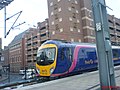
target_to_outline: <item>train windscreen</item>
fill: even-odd
[[[56,49],[54,48],[45,48],[40,50],[39,50],[37,54],[37,64],[40,65],[49,65],[53,63],[55,59],[55,57]]]

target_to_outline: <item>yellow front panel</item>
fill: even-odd
[[[57,52],[57,46],[54,44],[48,44],[41,46],[39,49],[39,50],[44,48],[48,48],[55,47],[56,49],[56,51],[54,63],[50,64],[52,65],[41,66],[37,64],[36,63],[36,68],[40,70],[40,76],[50,76],[51,74],[50,75],[50,70],[51,68],[55,68],[56,66]]]

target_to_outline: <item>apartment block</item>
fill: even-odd
[[[94,31],[93,24],[92,12],[90,4],[91,3],[90,0],[48,0],[48,6],[49,22],[49,30],[51,34],[51,39],[62,39],[62,40],[66,39],[67,41],[78,42],[89,42],[94,43],[95,41],[95,35]]]
[[[9,45],[9,56],[10,70],[12,72],[19,72],[20,69],[24,69],[25,62],[23,61],[25,61],[24,58],[25,58],[24,55],[25,54],[24,51],[24,41],[25,43],[24,38],[25,32],[21,33],[19,35],[15,36],[15,37]]]
[[[84,42],[95,43],[95,34],[94,23],[92,9],[91,4],[91,0],[48,0],[48,5],[49,23],[49,30],[51,34],[51,39],[64,39],[68,41],[79,42]],[[112,45],[119,45],[120,41],[120,35],[119,37],[120,31],[120,19],[115,18],[114,16],[108,15],[108,20],[110,32],[111,39]]]

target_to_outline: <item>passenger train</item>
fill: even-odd
[[[68,42],[57,40],[48,40],[40,46],[38,50],[37,55],[36,69],[39,75],[39,76],[44,77],[56,77],[65,75],[79,72],[84,70],[88,70],[93,69],[98,67],[98,62],[96,49],[96,45],[94,44],[80,43],[76,43]],[[120,64],[120,47],[116,46],[112,46],[112,48],[114,64]]]

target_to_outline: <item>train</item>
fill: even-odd
[[[67,42],[63,40],[49,40],[45,42],[38,48],[38,49],[36,61],[36,70],[38,73],[40,77],[57,77],[66,75],[74,73],[78,73],[78,72],[90,70],[94,69],[98,67],[98,61],[97,57],[96,44],[84,43],[71,42]],[[118,46],[112,46],[112,50],[113,56],[114,64],[120,64],[120,47]]]

